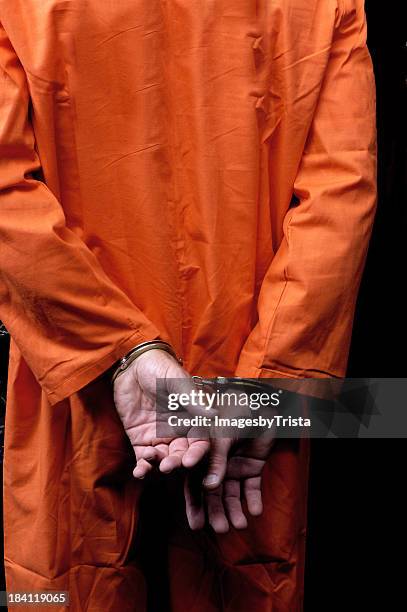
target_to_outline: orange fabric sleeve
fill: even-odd
[[[235,375],[254,377],[343,377],[346,371],[355,305],[376,208],[376,100],[374,76],[371,59],[366,43],[366,22],[363,0],[341,0],[329,58],[324,79],[293,189],[297,202],[288,209],[283,225],[284,237],[262,283],[258,304],[259,319],[243,347]]]
[[[3,28],[0,24],[0,316],[52,405],[72,394],[101,374],[134,345],[158,337],[159,331],[130,300],[125,294],[110,281],[92,252],[76,234],[67,228],[63,210],[59,202],[44,182],[33,178],[32,173],[40,170],[40,161],[36,150],[34,133],[29,119],[30,97],[24,70]]]

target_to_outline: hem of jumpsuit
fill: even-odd
[[[83,367],[78,370],[54,388],[50,389],[43,385],[49,403],[53,405],[65,399],[90,383],[105,372],[119,359],[136,345],[141,342],[153,339],[159,336],[159,330],[151,323],[132,333],[119,342],[106,354],[102,358]]]

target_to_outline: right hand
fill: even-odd
[[[124,428],[133,448],[137,463],[133,473],[135,478],[143,478],[152,468],[154,464],[158,464],[160,471],[167,473],[182,465],[189,468],[195,466],[209,450],[209,440],[190,437],[156,438],[156,378],[166,379],[167,393],[185,392],[193,389],[194,385],[190,376],[169,353],[161,349],[151,349],[137,357],[127,369],[115,379],[113,392],[116,408]]]

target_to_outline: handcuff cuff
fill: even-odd
[[[142,354],[150,350],[155,349],[163,350],[171,355],[182,365],[183,361],[181,357],[178,357],[173,348],[169,343],[159,339],[155,339],[155,340],[144,342],[136,346],[114,364],[111,369],[111,385],[113,385],[115,381],[131,364],[138,357]]]
[[[256,379],[250,379],[239,377],[229,377],[219,376],[212,378],[205,378],[193,374],[192,379],[196,385],[202,387],[206,385],[214,387],[219,387],[219,389],[231,387],[240,389],[242,392],[248,389],[264,392],[266,388],[270,388],[270,385],[266,383],[260,382]]]

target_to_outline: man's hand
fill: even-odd
[[[274,443],[273,435],[269,431],[254,439],[235,440],[230,438],[215,437],[209,440],[191,436],[190,430],[187,437],[156,438],[157,419],[161,417],[156,408],[156,379],[166,379],[166,393],[187,393],[196,389],[191,377],[171,355],[159,349],[151,349],[138,357],[114,382],[114,399],[117,411],[135,452],[137,463],[133,473],[136,478],[144,478],[157,463],[161,472],[168,473],[181,466],[188,468],[185,481],[185,496],[187,517],[191,529],[203,528],[205,523],[205,505],[207,510],[209,523],[218,534],[229,530],[229,521],[237,530],[247,527],[247,520],[243,510],[242,502],[246,504],[248,513],[254,517],[262,513],[261,485],[261,473]],[[209,463],[203,483],[201,476],[198,483],[195,476],[203,467],[198,465],[209,452]],[[200,411],[199,407],[191,410],[192,414]],[[202,414],[208,414],[202,405]],[[197,467],[197,472],[191,469]]]
[[[167,393],[188,392],[195,388],[190,376],[171,355],[160,349],[152,349],[140,355],[114,382],[114,399],[117,411],[134,450],[137,462],[133,475],[137,478],[143,478],[152,468],[155,463],[159,464],[160,471],[168,473],[183,464],[188,467],[194,467],[209,450],[209,441],[190,437],[156,438],[156,427],[158,414],[156,410],[156,378],[167,379]]]
[[[205,524],[205,506],[209,523],[216,533],[226,533],[229,529],[229,522],[237,529],[243,529],[247,527],[247,519],[243,509],[245,504],[248,515],[257,516],[262,513],[261,474],[265,464],[274,444],[274,436],[269,432],[265,432],[259,438],[235,440],[228,438],[212,438],[209,464],[209,468],[203,481],[197,482],[196,472],[192,471],[186,475],[184,490],[187,517],[191,529],[202,529]]]

